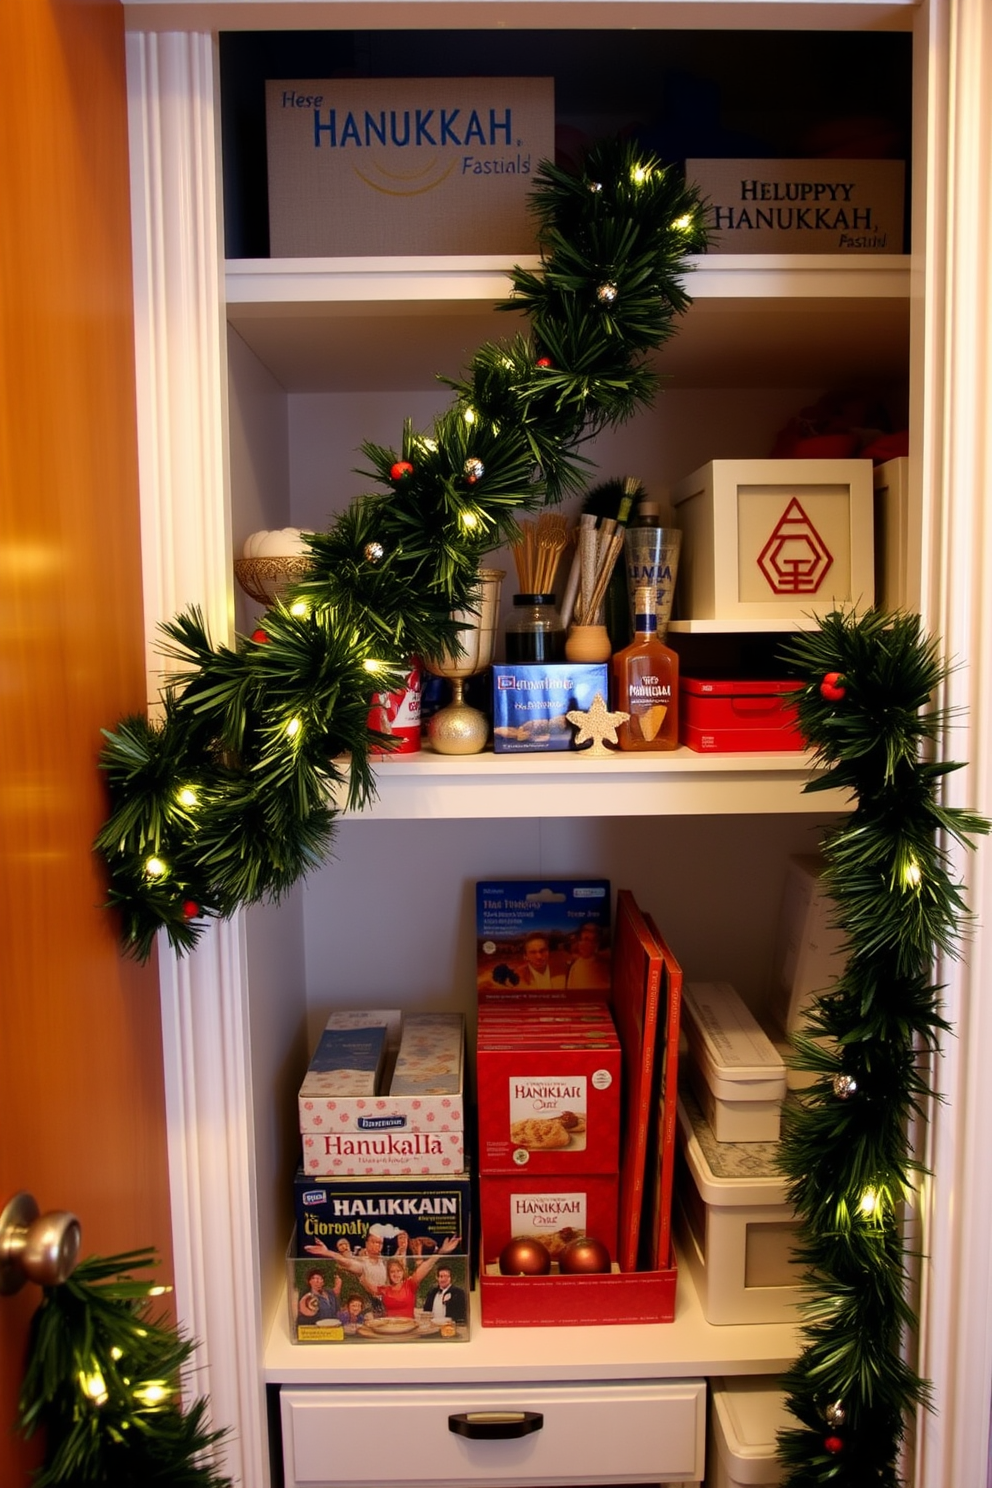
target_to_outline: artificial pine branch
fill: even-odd
[[[336,809],[328,803],[328,785],[348,780],[348,806],[361,807],[374,793],[367,722],[371,695],[416,656],[431,661],[460,645],[451,612],[471,610],[477,598],[477,572],[485,553],[519,538],[518,515],[587,485],[590,465],[578,447],[604,427],[621,423],[652,400],[659,382],[647,355],[666,341],[689,302],[681,281],[708,240],[697,194],[679,175],[625,140],[597,145],[574,177],[547,163],[540,169],[533,199],[542,263],[540,274],[514,269],[512,298],[497,308],[529,316],[532,333],[481,346],[460,378],[447,379],[455,401],[421,434],[406,422],[399,451],[367,441],[361,448],[378,488],[357,500],[323,532],[309,536],[312,572],[264,616],[254,636],[231,647],[213,646],[195,608],[165,624],[166,654],[178,667],[164,687],[165,718],[159,727],[128,719],[106,737],[102,760],[110,793],[110,817],[95,843],[110,872],[109,904],[120,914],[122,947],[145,960],[161,927],[178,953],[193,948],[208,919],[281,893],[321,860],[330,845]]]
[[[793,1065],[816,1076],[814,1086],[785,1114],[780,1159],[798,1222],[797,1260],[804,1268],[803,1349],[785,1379],[789,1408],[800,1424],[779,1435],[787,1488],[896,1488],[898,1452],[913,1411],[929,1399],[928,1387],[902,1356],[905,1337],[916,1321],[908,1301],[904,1217],[921,1166],[908,1145],[910,1116],[925,1116],[931,1099],[926,1062],[947,1030],[932,972],[936,954],[956,954],[970,922],[962,888],[952,877],[949,841],[968,846],[990,823],[938,800],[944,777],[960,766],[934,759],[949,719],[933,701],[947,674],[935,641],[923,634],[919,616],[871,611],[859,617],[835,612],[790,643],[785,657],[806,681],[797,698],[800,726],[824,774],[813,788],[840,788],[851,796],[853,811],[824,837],[824,881],[844,943],[845,967],[832,988],[818,995],[794,1046]]]
[[[34,1488],[206,1488],[232,1488],[216,1466],[216,1449],[226,1433],[208,1426],[203,1398],[184,1411],[179,1397],[195,1346],[164,1320],[151,1316],[151,1298],[164,1289],[149,1281],[134,1281],[129,1273],[155,1264],[154,1250],[146,1249],[106,1258],[89,1257],[62,1285],[44,1288],[42,1300],[31,1324],[28,1360],[19,1400],[18,1427],[26,1437],[43,1430],[45,1443],[44,1464],[33,1480]]]

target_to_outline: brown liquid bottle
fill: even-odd
[[[631,716],[617,728],[617,740],[621,750],[659,751],[674,750],[678,745],[678,655],[657,639],[657,623],[654,588],[641,587],[635,593],[635,633],[632,643],[614,656],[612,663],[615,695],[614,708]]]

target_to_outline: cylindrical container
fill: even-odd
[[[392,692],[377,692],[373,694],[368,720],[368,727],[397,741],[391,747],[373,740],[370,746],[370,754],[376,757],[386,758],[393,754],[410,754],[421,749],[421,711],[422,673],[419,660],[413,659],[402,688]]]
[[[568,630],[565,646],[565,660],[578,663],[595,663],[609,660],[613,650],[606,625],[573,625]]]
[[[654,589],[656,598],[657,634],[661,640],[666,635],[671,616],[682,534],[679,529],[662,526],[658,503],[643,500],[638,504],[637,515],[625,532],[625,554],[631,618],[632,624],[634,619],[634,601],[637,590],[646,584]]]
[[[553,594],[532,593],[514,595],[512,611],[506,623],[505,632],[506,662],[512,665],[536,665],[565,661],[565,633]]]

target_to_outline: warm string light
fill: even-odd
[[[922,880],[922,871],[917,860],[912,855],[902,871],[903,887],[914,890],[920,887]]]
[[[692,225],[693,219],[690,214],[687,214],[673,221],[672,226],[679,231],[687,231]]]
[[[477,513],[469,509],[459,512],[459,523],[466,532],[473,532],[478,528],[480,519]]]
[[[872,1189],[866,1189],[860,1197],[856,1211],[865,1218],[877,1217],[881,1206],[881,1201],[877,1192]]]
[[[99,1407],[104,1405],[109,1398],[104,1379],[98,1368],[89,1373],[81,1371],[78,1376],[79,1385],[83,1394],[90,1403]]]
[[[192,787],[184,786],[177,791],[177,799],[180,805],[186,809],[191,809],[195,807],[199,804],[199,799],[197,793]]]
[[[153,855],[146,859],[144,865],[144,872],[146,877],[152,880],[161,880],[168,874],[168,866],[164,860],[157,855]]]
[[[166,1382],[159,1380],[152,1380],[144,1383],[133,1390],[133,1395],[136,1401],[148,1408],[154,1409],[160,1407],[170,1399],[172,1392]]]
[[[306,618],[310,613],[310,609],[308,603],[303,600],[297,600],[292,603],[289,608],[290,614],[296,618]]]
[[[285,730],[287,737],[292,740],[297,738],[301,731],[302,727],[301,719],[297,716],[289,720]]]

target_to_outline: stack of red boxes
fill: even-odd
[[[569,1241],[579,1235],[595,1236],[616,1256],[621,1080],[621,1050],[609,1005],[608,957],[604,954],[598,979],[593,968],[583,967],[585,989],[567,986],[569,971],[580,955],[576,948],[584,914],[595,921],[601,949],[608,940],[609,889],[596,899],[582,897],[582,883],[554,884],[573,907],[573,920],[562,910],[561,929],[535,930],[529,938],[547,940],[548,964],[542,985],[528,985],[523,942],[529,934],[503,936],[494,967],[482,970],[488,947],[484,929],[481,937],[477,1050],[480,1210],[485,1257],[495,1257],[512,1238],[540,1238],[555,1260]],[[519,885],[533,893],[537,886]]]

